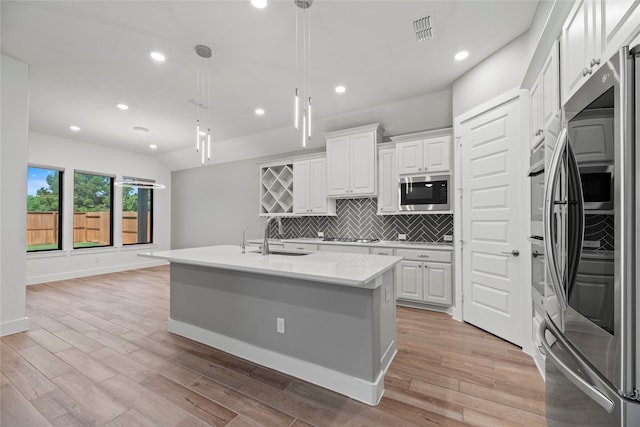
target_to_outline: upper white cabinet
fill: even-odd
[[[601,0],[577,0],[566,20],[562,30],[561,43],[562,61],[561,65],[562,75],[562,98],[564,104],[571,96],[592,73],[602,65],[602,47],[601,10],[602,5]]]
[[[378,152],[378,202],[378,213],[382,214],[387,213],[397,213],[398,209],[398,181],[396,169],[396,147],[380,149]]]
[[[382,138],[382,129],[379,124],[375,124],[326,134],[327,188],[327,196],[332,197],[349,197],[372,196],[377,195],[376,174],[376,145]]]
[[[422,173],[449,172],[451,168],[451,153],[452,145],[450,136],[439,137],[398,143],[396,147],[397,167],[397,171],[398,175]]]
[[[605,64],[610,57],[631,38],[640,21],[640,2],[631,0],[577,0],[574,5],[563,27],[561,41],[562,102],[565,103],[596,69]]]
[[[610,58],[621,46],[627,42],[629,37],[637,27],[640,17],[640,2],[636,0],[604,0],[602,7],[602,30],[604,47],[603,49],[605,54],[604,59]]]
[[[293,214],[320,214],[331,215],[335,214],[335,200],[328,200],[326,189],[326,161],[323,155],[323,157],[295,161],[293,164]]]
[[[559,85],[559,49],[558,44],[556,41],[544,62],[542,68],[530,90],[531,135],[530,139],[532,148],[544,137],[544,131],[557,114],[560,108]]]

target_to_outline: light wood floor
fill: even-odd
[[[385,379],[385,394],[378,407],[370,407],[340,395],[168,333],[168,267],[159,267],[30,286],[27,291],[27,313],[30,319],[30,331],[1,338],[1,426],[6,427],[21,426],[182,426],[330,426],[476,425],[483,426],[544,426],[544,386],[531,359],[518,348],[472,326],[452,321],[448,315],[399,307],[397,329],[399,351]]]

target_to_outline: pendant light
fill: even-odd
[[[311,137],[311,125],[312,121],[311,106],[310,74],[311,70],[310,63],[310,56],[311,52],[310,45],[310,17],[306,10],[312,6],[313,0],[293,0],[297,8],[296,13],[296,84],[294,102],[294,127],[298,132],[300,129],[300,116],[302,116],[302,130],[301,134],[302,148],[305,149]],[[298,42],[300,32],[302,36],[302,84],[301,89],[298,83],[299,73],[299,62],[298,57],[300,48]],[[298,22],[298,16],[302,13],[302,25],[300,26]],[[301,106],[300,99],[301,95],[304,100]]]
[[[196,45],[195,52],[200,59],[197,67],[196,84],[196,99],[193,101],[196,106],[196,127],[195,131],[196,141],[196,152],[200,153],[201,166],[205,164],[205,150],[206,152],[206,160],[210,160],[211,154],[211,97],[212,75],[211,67],[208,63],[212,55],[212,49],[205,45]]]

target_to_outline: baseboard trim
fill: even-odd
[[[151,260],[129,264],[122,264],[98,268],[75,271],[70,271],[58,273],[27,277],[27,285],[33,285],[37,284],[71,279],[118,272],[153,267],[167,265],[167,262],[163,260]]]
[[[233,338],[173,319],[169,319],[168,324],[169,332],[179,335],[227,352],[242,358],[293,376],[350,397],[361,402],[374,406],[378,404],[384,391],[384,375],[397,351],[395,340],[389,347],[383,358],[385,365],[373,383],[332,369],[256,346]]]
[[[1,337],[21,332],[28,330],[28,317],[23,317],[25,318],[21,318],[5,322],[0,323],[0,337]]]

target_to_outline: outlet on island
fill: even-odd
[[[280,317],[277,317],[277,333],[285,334],[285,319]]]

